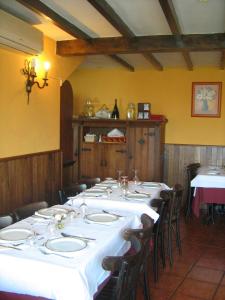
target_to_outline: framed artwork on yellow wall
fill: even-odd
[[[192,85],[192,97],[191,116],[194,117],[220,117],[221,109],[221,98],[222,86],[222,82],[193,82]]]

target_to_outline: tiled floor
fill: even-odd
[[[225,215],[219,219],[217,219],[215,224],[203,225],[200,220],[195,219],[191,219],[189,223],[181,222],[182,245],[182,256],[179,256],[178,252],[174,246],[174,264],[171,269],[167,259],[167,267],[163,270],[160,266],[160,272],[159,281],[156,283],[153,282],[151,274],[150,275],[151,300],[221,300],[225,300]],[[143,299],[140,290],[138,300]]]

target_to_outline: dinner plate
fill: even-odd
[[[46,218],[52,218],[54,215],[59,214],[66,214],[68,213],[68,209],[57,207],[49,207],[51,208],[47,208],[41,209],[36,212],[35,211],[35,215],[42,216]]]
[[[96,188],[91,188],[93,189],[87,190],[83,193],[85,194],[89,194],[90,192],[90,194],[95,193],[93,194],[98,193],[105,193],[105,191],[103,191],[103,190],[99,188],[100,189]]]
[[[24,228],[8,228],[6,229],[2,229],[0,232],[0,239],[9,242],[17,242],[21,241],[22,242],[26,240],[34,234],[34,233],[32,230]]]
[[[118,182],[115,180],[105,180],[103,184],[116,184]]]
[[[80,239],[67,237],[60,237],[62,238],[58,238],[49,240],[45,243],[45,247],[49,250],[55,252],[59,252],[70,253],[79,251],[85,248],[86,248],[87,244],[85,241]]]
[[[138,199],[137,200],[141,199],[145,199],[150,197],[150,193],[149,195],[140,193],[136,193],[134,194],[130,194],[126,195],[126,199],[136,199],[134,200]]]
[[[143,181],[142,186],[151,187],[160,187],[160,183],[150,182],[144,182]]]
[[[93,222],[106,223],[113,222],[118,220],[118,216],[108,213],[92,213],[94,214],[90,214],[86,215],[86,219],[89,221]]]
[[[207,174],[210,175],[219,175],[221,173],[218,171],[208,171]]]
[[[101,190],[99,189],[98,191],[94,190],[89,190],[84,192],[83,195],[87,197],[95,197],[99,196],[106,195],[105,190]]]

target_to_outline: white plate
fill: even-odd
[[[118,182],[115,180],[106,180],[102,183],[104,184],[108,184],[106,185],[111,184],[115,184]]]
[[[142,186],[151,187],[160,187],[160,183],[148,182],[144,182],[143,181]]]
[[[91,194],[92,193],[96,194],[94,193],[104,193],[106,192],[101,189],[93,188],[94,189],[87,190],[83,193],[85,194],[89,194],[90,193]]]
[[[49,250],[55,252],[59,252],[70,253],[79,251],[83,249],[87,246],[87,243],[84,241],[80,239],[65,237],[60,237],[62,238],[58,238],[50,240],[49,240],[45,243],[45,247]]]
[[[97,190],[93,190],[88,192],[83,193],[84,196],[87,197],[96,197],[106,195],[104,190],[96,191]]]
[[[10,242],[24,241],[33,235],[34,233],[32,230],[24,228],[9,228],[7,229],[2,229],[0,232],[0,239],[5,241]]]
[[[68,209],[57,207],[49,207],[51,208],[47,208],[41,209],[34,213],[37,214],[35,215],[42,216],[48,218],[50,218],[54,216],[56,214],[67,214],[69,212]]]
[[[95,186],[100,187],[109,187],[116,184],[114,183],[116,182],[112,183],[107,183],[103,182],[105,183],[96,184]]]
[[[134,194],[130,194],[126,195],[126,198],[129,199],[145,199],[150,197],[150,193],[149,195],[140,193],[136,193]]]
[[[86,215],[86,219],[89,221],[102,223],[106,223],[113,222],[118,220],[118,217],[116,215],[105,213],[94,213],[92,214]]]
[[[210,175],[219,175],[221,173],[218,171],[208,171],[207,174]]]

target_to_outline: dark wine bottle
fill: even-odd
[[[111,118],[115,119],[119,119],[119,112],[117,104],[117,99],[115,99],[115,102],[113,110],[111,114]]]

